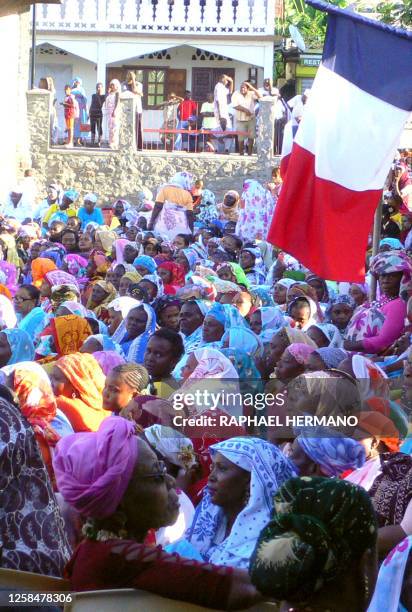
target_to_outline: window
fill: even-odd
[[[133,71],[136,75],[136,79],[143,84],[143,107],[146,109],[154,107],[165,101],[166,97],[166,89],[165,85],[166,77],[166,69],[154,69],[150,68],[133,69]]]

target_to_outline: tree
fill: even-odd
[[[328,13],[317,10],[310,6],[306,5],[303,0],[285,0],[285,18],[279,25],[276,33],[288,39],[289,35],[289,25],[295,25],[301,33],[307,47],[315,49],[322,48],[325,38]],[[341,7],[347,6],[348,2],[345,0],[332,0],[330,4]]]
[[[382,2],[377,7],[377,11],[380,16],[380,20],[385,23],[399,26],[408,29],[412,29],[412,0],[403,0],[403,2]]]

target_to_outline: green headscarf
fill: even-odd
[[[273,518],[262,531],[251,559],[249,570],[252,582],[261,593],[279,601],[286,600],[296,603],[304,603],[326,583],[335,579],[345,572],[352,561],[360,559],[365,551],[375,546],[377,535],[377,523],[371,500],[367,492],[362,488],[345,481],[333,478],[304,477],[287,480],[274,496]]]

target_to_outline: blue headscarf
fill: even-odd
[[[24,361],[30,361],[34,360],[35,349],[31,337],[26,331],[19,329],[3,329],[1,333],[5,334],[12,353],[7,365],[18,363]]]
[[[242,349],[229,348],[225,348],[220,350],[220,352],[227,357],[235,368],[239,376],[239,384],[240,390],[245,398],[247,392],[248,393],[253,395],[257,393],[262,393],[264,389],[264,385],[261,379],[261,375],[256,366],[254,359]]]
[[[228,341],[228,348],[243,351],[249,355],[253,355],[257,352],[262,350],[262,344],[260,338],[251,330],[244,327],[231,327],[224,334],[221,340],[222,348]]]
[[[316,429],[312,428],[300,429],[300,434],[297,438],[298,443],[307,456],[320,466],[322,471],[326,476],[337,477],[345,471],[349,469],[354,469],[362,467],[365,461],[365,452],[364,448],[358,441],[345,437],[338,432],[324,427],[320,427]]]
[[[400,240],[395,238],[385,238],[380,241],[379,246],[380,247],[385,245],[389,246],[391,250],[403,250],[404,246]]]
[[[251,291],[252,295],[257,296],[261,302],[263,307],[272,307],[276,306],[275,302],[274,302],[270,286],[261,285],[259,286],[255,286]],[[248,250],[247,248],[243,250]]]
[[[42,252],[42,257],[47,258],[51,260],[56,264],[57,268],[62,268],[64,262],[64,258],[66,255],[66,250],[62,247],[48,249]],[[52,219],[55,220],[62,220],[60,219]]]
[[[324,363],[327,368],[337,368],[340,363],[349,355],[344,349],[331,347],[323,347],[315,350],[313,354],[318,354]]]
[[[181,251],[185,256],[188,262],[190,270],[193,270],[196,265],[198,261],[198,256],[196,252],[193,249],[189,248],[183,248],[185,249],[181,249]]]
[[[240,314],[237,308],[229,304],[223,304],[215,302],[207,314],[207,316],[211,316],[224,326],[225,331],[229,330],[232,327],[239,327],[248,328],[244,318]]]
[[[74,203],[78,198],[80,193],[73,189],[72,189],[64,192],[64,196],[69,199]]]
[[[156,315],[154,309],[150,306],[146,304],[142,304],[140,307],[144,309],[147,315],[147,321],[145,331],[136,338],[131,343],[126,357],[126,361],[142,364],[147,345],[151,335],[153,334],[156,328]]]
[[[155,273],[157,269],[157,265],[153,258],[149,256],[145,255],[139,255],[133,262],[133,266],[141,266],[147,269],[149,274],[153,274]]]

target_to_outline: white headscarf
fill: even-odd
[[[284,482],[295,475],[294,467],[276,446],[258,438],[236,437],[210,446],[211,456],[218,452],[234,464],[250,473],[249,498],[244,508],[238,515],[227,538],[225,538],[226,520],[222,508],[212,503],[210,493],[206,487],[202,501],[197,508],[192,524],[185,536],[201,554],[204,560],[215,564],[247,569],[260,532],[268,524],[273,504],[273,496]]]
[[[236,370],[229,359],[222,354],[219,350],[211,348],[199,348],[193,352],[193,354],[198,363],[195,369],[188,380],[208,378],[215,378],[220,379],[224,378],[235,379],[239,378]]]
[[[144,434],[151,446],[171,463],[186,470],[193,466],[196,462],[196,458],[193,445],[191,440],[171,427],[164,426],[156,424],[145,429]]]
[[[325,336],[329,341],[329,348],[341,348],[343,344],[343,339],[337,327],[330,323],[315,323],[310,326],[318,328]]]
[[[10,299],[5,296],[0,294],[0,328],[14,328],[17,323],[17,317],[15,312],[14,307]]]

